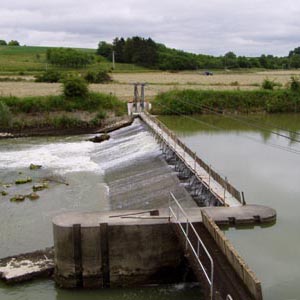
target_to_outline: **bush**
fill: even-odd
[[[15,40],[11,40],[8,44],[8,46],[20,46],[19,42]]]
[[[40,75],[37,75],[35,81],[38,82],[45,82],[54,83],[59,82],[62,78],[62,77],[61,73],[53,70],[49,70]]]
[[[275,86],[276,87],[281,87],[282,85],[280,83],[276,82],[273,80],[265,79],[262,84],[262,88],[266,90],[273,90]]]
[[[299,92],[300,90],[300,82],[298,77],[292,76],[291,79],[290,88],[292,91]]]
[[[0,46],[6,46],[7,44],[8,43],[4,40],[0,40]]]
[[[4,102],[0,101],[0,126],[5,127],[9,127],[11,125],[12,121],[12,115],[9,108]]]
[[[84,77],[87,82],[92,83],[104,83],[112,81],[112,79],[109,74],[105,71],[100,71],[96,72],[90,71],[86,73],[85,77]]]
[[[267,90],[239,91],[213,91],[191,90],[174,90],[159,94],[152,103],[152,113],[155,114],[171,115],[182,114],[184,115],[200,113],[212,113],[215,111],[219,112],[234,113],[238,112],[242,113],[257,112],[268,112],[272,113],[287,112],[299,112],[300,108],[300,94],[288,90],[280,89],[271,91]]]
[[[88,86],[87,82],[83,79],[79,77],[69,77],[63,81],[64,88],[63,91],[65,97],[69,99],[76,98],[84,98],[88,96]]]
[[[105,119],[107,115],[106,112],[101,110],[102,111],[99,111],[95,117],[91,120],[91,124],[94,126],[101,125],[103,119]]]

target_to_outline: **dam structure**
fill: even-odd
[[[153,193],[156,193],[155,184],[163,175],[160,167],[154,172],[152,185],[141,184],[138,174],[130,174],[134,181],[131,188],[143,198],[146,204],[141,203],[134,209],[129,209],[122,200],[126,192],[122,191],[125,179],[119,176],[111,187],[113,210],[108,212],[66,213],[53,218],[55,260],[55,279],[57,284],[62,287],[72,288],[76,287],[95,288],[149,284],[167,282],[172,282],[174,274],[178,274],[183,261],[190,266],[197,281],[201,283],[204,299],[231,300],[263,299],[261,284],[254,273],[240,256],[218,226],[225,225],[273,223],[276,219],[276,213],[272,208],[256,205],[247,205],[242,193],[201,159],[156,118],[143,109],[146,105],[133,114],[146,124],[160,146],[164,159],[172,170],[171,181],[180,187],[175,191],[166,186],[161,196],[162,202],[156,205],[147,205],[147,200],[153,186]],[[145,173],[145,167],[141,167]]]
[[[199,282],[201,289],[198,299],[223,300],[263,300],[261,282],[239,254],[221,230],[222,226],[273,224],[276,220],[276,212],[271,208],[259,205],[247,204],[243,194],[230,182],[189,148],[170,130],[154,116],[146,112],[151,106],[147,103],[132,102],[129,106],[129,112],[135,119],[132,125],[112,132],[110,140],[99,144],[91,144],[80,137],[78,153],[79,158],[75,160],[83,168],[89,167],[101,173],[106,184],[104,191],[94,189],[100,177],[81,178],[70,185],[70,189],[76,189],[86,204],[94,200],[102,205],[99,209],[85,212],[85,207],[70,212],[72,206],[52,216],[54,248],[21,255],[0,260],[0,277],[8,283],[19,282],[42,276],[52,276],[59,288],[100,288],[137,286],[191,282]],[[67,167],[78,168],[77,164],[70,163]],[[74,149],[74,144],[70,144],[73,150],[73,156],[77,153]],[[91,189],[93,193],[86,193],[87,189]],[[84,147],[89,151],[82,154]],[[65,144],[60,145],[62,152]],[[67,157],[63,151],[63,160]]]

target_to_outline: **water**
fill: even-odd
[[[111,134],[111,140],[98,144],[87,141],[90,135],[66,137],[32,138],[0,140],[0,189],[8,192],[7,196],[0,195],[0,257],[6,257],[12,255],[41,249],[53,245],[51,218],[56,215],[68,211],[101,211],[113,209],[142,208],[165,206],[169,189],[182,199],[185,205],[191,205],[192,201],[183,187],[179,186],[176,176],[162,158],[158,146],[151,135],[143,124],[138,120],[131,126],[117,131]],[[40,280],[9,287],[0,282],[0,300],[31,299],[91,299],[119,300],[134,299],[159,299],[163,300],[176,299],[199,299],[201,292],[199,286],[186,284],[130,289],[118,289],[86,291],[69,291],[56,288],[52,280]],[[17,204],[8,200],[16,194],[29,194],[32,190],[32,185],[43,181],[47,180],[49,188],[39,192],[40,199],[33,201],[27,199]],[[17,178],[32,177],[33,182],[18,186],[13,183]],[[36,170],[28,170],[31,163],[43,165],[42,169]],[[155,191],[146,197],[147,191],[151,189]],[[11,183],[10,187],[2,186]]]
[[[226,175],[231,183],[245,193],[247,203],[260,204],[270,206],[277,210],[278,217],[276,225],[263,227],[228,229],[225,233],[246,261],[255,272],[263,284],[264,300],[290,300],[300,299],[300,270],[299,266],[300,260],[300,237],[299,233],[300,223],[299,213],[300,209],[300,155],[288,151],[300,151],[300,144],[258,128],[249,126],[244,123],[237,122],[231,119],[218,116],[199,116],[190,118],[175,116],[177,117],[161,117],[162,121],[171,129],[175,131],[187,145],[222,174]],[[277,127],[300,133],[300,115],[284,115],[255,116],[248,116],[247,122],[258,125],[258,120],[264,123],[272,124],[272,130],[295,139],[300,139],[300,135],[284,132]]]

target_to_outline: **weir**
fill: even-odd
[[[246,224],[274,222],[277,213],[271,208],[255,205],[246,205],[243,195],[232,185],[203,161],[183,143],[175,135],[153,116],[144,111],[135,114],[149,126],[161,148],[167,162],[173,166],[179,178],[187,183],[186,187],[195,200],[195,207],[183,209],[179,201],[171,192],[168,208],[159,208],[149,211],[115,211],[106,213],[64,214],[53,219],[55,247],[56,282],[63,287],[101,287],[150,283],[163,281],[163,274],[175,274],[185,256],[203,288],[205,299],[226,300],[230,299],[239,300],[262,300],[261,284],[216,224]]]
[[[52,272],[54,265],[54,277],[57,284],[65,288],[100,288],[152,284],[183,281],[186,276],[182,270],[188,264],[203,288],[204,299],[219,300],[262,300],[262,291],[260,282],[221,231],[218,225],[252,224],[273,223],[276,219],[276,212],[268,207],[256,205],[247,205],[242,194],[225,178],[221,177],[211,166],[207,164],[190,149],[172,132],[153,116],[146,112],[137,110],[136,114],[150,129],[161,148],[167,163],[174,166],[174,170],[195,202],[191,208],[190,201],[188,207],[183,207],[181,203],[186,203],[186,198],[177,198],[169,190],[169,201],[156,208],[131,210],[122,205],[122,210],[83,213],[75,212],[62,214],[53,219],[54,244],[54,259],[47,256],[47,264],[43,270],[40,266],[39,272]],[[0,261],[0,274],[5,280],[13,282],[14,269],[7,268],[15,258],[11,258],[7,261]],[[25,274],[19,275],[18,281],[22,277],[31,278],[30,272],[36,272],[36,265]],[[140,196],[146,193],[151,193],[149,187],[140,186]],[[120,196],[115,196],[114,209],[119,206]],[[116,185],[122,180],[118,178]]]

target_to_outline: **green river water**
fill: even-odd
[[[264,300],[293,300],[300,299],[300,216],[300,144],[258,128],[267,123],[274,132],[300,140],[300,115],[288,115],[250,116],[238,122],[234,119],[217,116],[179,117],[163,117],[159,118],[171,129],[175,131],[184,142],[202,158],[222,174],[226,175],[229,181],[235,185],[239,190],[244,191],[247,203],[266,205],[276,209],[278,215],[276,224],[269,227],[263,227],[228,229],[225,233],[249,265],[255,272],[263,284]],[[299,153],[290,153],[294,148]],[[287,132],[277,128],[286,129],[293,132]],[[250,122],[252,126],[246,125]]]
[[[300,225],[299,210],[300,204],[300,144],[258,128],[228,119],[214,116],[201,116],[189,118],[174,116],[161,118],[190,148],[222,174],[226,174],[230,182],[245,193],[247,202],[267,205],[276,209],[278,214],[277,222],[274,226],[235,229],[229,228],[224,231],[263,283],[264,300],[285,300],[300,299],[300,236],[298,232]],[[52,236],[51,217],[66,211],[108,210],[114,207],[120,207],[116,199],[112,204],[109,198],[110,187],[116,185],[116,174],[125,170],[140,172],[141,164],[151,168],[152,163],[160,154],[159,149],[153,138],[140,122],[136,122],[129,128],[125,128],[112,134],[111,140],[102,144],[94,144],[85,140],[90,136],[13,139],[0,141],[0,177],[1,185],[11,183],[17,178],[31,176],[34,184],[45,178],[49,183],[49,188],[39,193],[41,197],[35,201],[26,200],[20,203],[9,202],[11,195],[30,192],[32,184],[4,188],[10,195],[0,197],[0,257],[41,249],[53,245]],[[56,288],[52,280],[39,280],[9,287],[0,282],[0,300],[31,299],[61,300],[78,299],[120,300],[125,299],[186,300],[201,299],[201,289],[195,284],[180,284],[131,289],[116,289],[83,291],[77,290],[70,291]],[[281,127],[300,134],[300,115],[273,115],[271,116],[250,116],[250,122],[257,124],[258,120],[272,124],[274,131],[300,140],[300,136],[295,133],[287,133],[275,127]],[[30,171],[28,167],[30,163],[42,164],[43,168],[37,171]],[[126,202],[127,207],[141,205],[141,200],[134,194],[133,203]],[[152,204],[166,206],[158,198]],[[130,200],[130,189],[125,193]],[[146,174],[144,179],[145,183],[148,179]],[[114,180],[112,185],[109,180]]]

